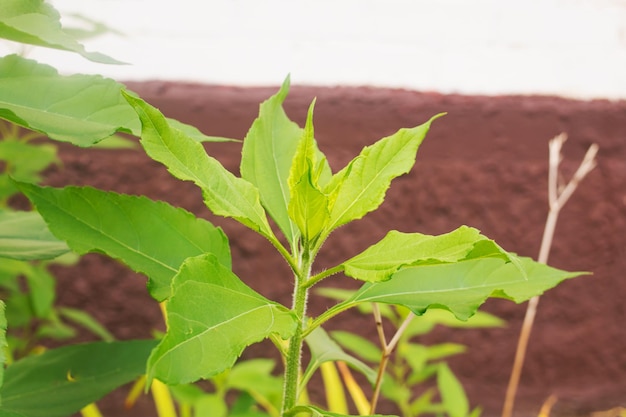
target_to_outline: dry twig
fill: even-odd
[[[555,229],[560,211],[576,189],[581,180],[596,166],[596,155],[599,147],[595,144],[591,145],[577,170],[570,181],[564,186],[559,185],[559,166],[562,159],[561,149],[567,137],[563,132],[549,142],[549,179],[548,183],[549,205],[549,211],[546,222],[538,258],[538,262],[546,264],[552,244]],[[535,296],[529,301],[519,338],[513,367],[506,394],[502,417],[512,417],[514,403],[530,335],[536,314],[539,297]]]

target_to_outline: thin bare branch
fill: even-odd
[[[549,142],[549,173],[548,184],[549,212],[547,217],[538,258],[538,262],[546,264],[548,259],[560,210],[568,200],[584,177],[596,166],[596,157],[599,147],[595,144],[591,145],[577,170],[565,187],[559,188],[559,166],[562,159],[561,149],[567,138],[565,134],[560,134]],[[515,398],[519,383],[529,340],[536,314],[539,297],[535,296],[529,301],[520,333],[511,375],[507,389],[503,410],[502,417],[511,417],[513,412]]]

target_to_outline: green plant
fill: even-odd
[[[222,139],[204,136],[194,129],[171,120],[115,82],[94,76],[61,77],[51,68],[13,55],[0,59],[0,102],[0,116],[31,130],[43,132],[52,138],[87,147],[118,131],[141,135],[141,145],[150,157],[164,165],[178,179],[194,182],[202,191],[204,202],[215,215],[230,217],[265,237],[290,267],[294,276],[281,278],[293,281],[293,305],[284,306],[254,291],[232,272],[228,239],[220,228],[179,208],[141,196],[123,195],[87,187],[49,188],[17,180],[13,184],[32,201],[52,233],[45,239],[65,243],[75,253],[101,252],[148,276],[148,291],[157,302],[167,302],[167,332],[160,341],[103,342],[69,346],[18,361],[7,368],[1,392],[3,415],[52,417],[71,414],[116,387],[146,372],[148,386],[157,380],[174,387],[180,397],[186,395],[179,386],[210,377],[219,382],[220,375],[242,369],[235,362],[247,345],[270,338],[285,361],[280,404],[274,415],[285,416],[306,415],[335,417],[347,414],[327,411],[306,401],[306,384],[312,374],[327,362],[344,361],[379,386],[381,380],[368,366],[329,341],[322,325],[340,313],[366,303],[397,305],[419,316],[431,308],[447,309],[460,320],[467,320],[489,296],[521,302],[581,273],[564,272],[507,252],[473,228],[464,226],[441,236],[393,231],[364,251],[324,271],[315,271],[315,260],[327,239],[341,226],[361,218],[379,207],[392,180],[412,169],[419,146],[436,117],[414,128],[403,129],[365,148],[345,167],[334,174],[314,138],[312,102],[304,129],[290,120],[281,107],[290,87],[287,79],[278,93],[262,103],[259,114],[242,143],[241,177],[235,176],[204,151],[201,141]],[[307,316],[308,295],[317,284],[341,273],[364,283],[361,288],[317,317]],[[33,90],[48,91],[48,95],[34,96],[18,80],[26,78],[38,84]],[[7,37],[6,25],[14,18],[0,15],[0,35]],[[307,342],[312,360],[303,367],[302,352]],[[250,407],[230,410],[231,415],[249,415]],[[223,408],[212,415],[225,415],[228,411]],[[259,402],[248,389],[241,390]]]
[[[118,131],[130,133],[139,129],[139,121],[136,115],[119,95],[122,85],[112,80],[88,75],[61,76],[51,67],[17,55],[8,55],[0,59],[0,117],[7,121],[0,124],[0,266],[0,294],[3,318],[9,318],[9,334],[4,327],[2,363],[12,363],[16,358],[43,350],[39,343],[48,338],[67,341],[76,331],[68,323],[85,327],[106,341],[112,340],[112,335],[85,312],[65,307],[55,307],[55,281],[47,267],[53,263],[71,263],[77,259],[64,242],[58,240],[48,231],[44,221],[36,211],[21,211],[12,209],[9,202],[18,191],[13,180],[36,183],[42,180],[41,172],[50,165],[59,163],[56,146],[43,138],[70,142],[77,145],[104,148],[118,148],[136,145],[114,134]],[[26,2],[19,0],[6,0],[0,9],[0,37],[17,42],[23,53],[25,45],[35,45],[75,52],[95,62],[114,63],[118,61],[99,53],[88,52],[76,39],[96,35],[110,29],[91,21],[87,22],[93,27],[89,31],[65,29],[61,26],[59,13],[50,5],[40,0]],[[190,126],[177,124],[198,140],[224,140],[221,138],[208,138]],[[84,410],[85,417],[90,414],[90,410]]]
[[[8,335],[8,363],[41,348],[40,343],[46,339],[67,340],[73,337],[77,331],[68,322],[86,327],[104,340],[112,340],[112,336],[87,313],[76,309],[55,306],[55,280],[47,268],[52,263],[72,263],[76,259],[64,243],[56,241],[51,235],[45,233],[45,225],[36,212],[23,212],[12,210],[8,201],[19,192],[10,178],[36,183],[42,180],[42,171],[52,164],[58,164],[57,150],[54,144],[38,141],[42,136],[34,132],[22,133],[15,124],[3,123],[0,127],[0,161],[3,167],[0,173],[0,228],[2,235],[0,242],[0,251],[5,258],[0,265],[0,296],[6,303],[6,314],[12,330]],[[32,239],[25,246],[25,239]],[[18,236],[21,240],[9,238]],[[39,244],[33,245],[33,239]]]
[[[168,331],[147,359],[148,384],[156,378],[173,386],[215,376],[232,367],[245,346],[270,337],[285,359],[284,387],[281,414],[286,416],[305,411],[314,415],[330,415],[313,406],[298,403],[301,384],[322,362],[335,360],[336,348],[324,343],[312,351],[311,364],[302,372],[301,355],[305,339],[319,342],[321,326],[337,314],[361,304],[371,302],[400,305],[419,315],[432,306],[447,309],[465,321],[489,295],[522,301],[557,284],[561,280],[578,274],[559,271],[506,252],[474,229],[464,226],[441,237],[392,231],[378,243],[338,265],[321,272],[313,273],[313,263],[327,237],[340,226],[360,218],[379,206],[392,179],[410,170],[418,148],[432,122],[400,131],[366,148],[345,168],[334,174],[314,141],[311,105],[304,130],[288,119],[281,107],[289,89],[287,81],[279,92],[261,105],[260,114],[245,138],[242,153],[241,178],[230,173],[205,152],[200,144],[169,124],[160,112],[141,100],[125,93],[142,120],[142,145],[150,157],[164,164],[175,177],[195,182],[202,190],[205,203],[216,214],[233,218],[267,238],[295,272],[293,306],[287,308],[256,293],[231,272],[228,242],[223,232],[206,221],[161,202],[83,187],[49,188],[19,182],[18,187],[32,200],[54,234],[79,254],[97,250],[122,261],[149,277],[148,290],[157,301],[167,300]],[[365,282],[362,288],[318,317],[306,317],[306,307],[310,288],[339,272]],[[285,236],[287,244],[280,243],[265,214],[269,213]]]
[[[431,414],[455,416],[465,416],[470,414],[469,402],[462,386],[445,362],[448,357],[465,352],[465,346],[457,343],[442,343],[431,345],[418,343],[419,338],[431,332],[437,326],[466,329],[502,326],[504,322],[493,315],[479,311],[467,321],[460,321],[445,310],[432,309],[417,317],[409,310],[401,306],[380,305],[376,309],[372,305],[364,304],[357,307],[362,314],[374,314],[379,336],[379,346],[352,332],[340,330],[331,332],[332,339],[352,354],[384,373],[384,378],[380,379],[380,386],[374,388],[374,392],[380,389],[383,396],[396,404],[403,417],[414,417],[425,414]],[[318,292],[325,296],[340,300],[350,297],[353,291],[330,288],[321,288]],[[387,341],[383,325],[383,319],[392,326],[392,337]],[[479,414],[480,409],[476,408],[470,413],[475,416]],[[371,404],[367,401],[365,409],[371,409]],[[341,373],[345,376],[345,370]]]

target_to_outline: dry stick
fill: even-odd
[[[595,143],[590,146],[579,167],[567,185],[559,190],[558,181],[558,168],[562,158],[560,149],[567,138],[565,134],[560,134],[549,142],[549,176],[548,180],[549,209],[538,258],[538,262],[546,264],[551,247],[559,212],[574,192],[580,182],[596,165],[595,157],[599,148]],[[512,417],[515,398],[527,349],[528,342],[536,314],[539,296],[535,296],[529,301],[519,338],[513,367],[506,394],[502,417]]]
[[[389,359],[402,335],[412,320],[416,316],[412,313],[409,313],[394,335],[389,343],[387,343],[384,332],[380,310],[377,304],[373,302],[373,313],[376,321],[376,325],[382,349],[382,354],[379,366],[374,390],[371,401],[370,414],[374,414],[380,395],[382,385],[382,381]]]

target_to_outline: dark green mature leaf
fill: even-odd
[[[125,97],[134,108],[139,116],[142,123],[142,145],[150,157],[166,166],[171,174],[180,179],[193,182],[202,189],[205,203],[216,215],[234,218],[240,222],[270,239],[275,240],[274,236],[260,201],[259,193],[255,186],[241,178],[237,177],[224,168],[216,159],[207,155],[201,144],[193,140],[182,132],[171,127],[159,111],[142,100],[131,96],[125,93]]]
[[[129,133],[137,131],[139,126],[137,118],[120,94],[122,85],[112,80],[93,75],[82,75],[62,76],[52,67],[14,55],[0,58],[0,117],[22,126],[42,133],[56,140],[69,142],[81,146],[88,146],[110,136],[118,131]]]
[[[458,319],[465,320],[474,314],[480,305],[489,297],[505,298],[519,303],[541,294],[566,279],[585,274],[584,272],[566,272],[535,262],[529,258],[520,258],[526,277],[517,265],[498,258],[479,258],[455,263],[443,264],[423,265],[402,269],[396,273],[387,281],[365,284],[350,298],[332,308],[325,315],[332,314],[336,311],[342,311],[363,302],[376,302],[402,305],[419,315],[431,307],[449,309]]]
[[[231,263],[228,242],[222,230],[182,209],[173,207],[163,202],[156,202],[144,197],[131,196],[97,190],[89,187],[70,187],[59,189],[19,183],[20,190],[31,200],[57,237],[66,241],[70,248],[78,253],[99,252],[120,260],[136,271],[144,273],[149,279],[148,288],[152,296],[160,301],[168,297],[170,293],[170,283],[183,261],[189,257],[205,253],[213,253],[225,267],[230,268]]]
[[[333,202],[328,229],[329,232],[345,224],[357,219],[374,210],[381,204],[392,179],[406,173],[411,169],[415,162],[417,150],[429,129],[432,122],[442,115],[437,115],[422,125],[408,129],[402,129],[390,136],[382,139],[370,146],[365,147],[358,156],[354,159],[343,169],[333,176],[325,191],[330,197]]]
[[[345,362],[360,372],[373,384],[376,378],[376,372],[363,362],[351,355],[345,352],[336,342],[331,339],[322,327],[318,327],[307,336],[305,340],[311,352],[311,359],[307,368],[303,374],[301,382],[304,386],[322,363],[326,362],[341,361]]]
[[[120,64],[123,63],[101,53],[95,52],[87,52],[82,44],[63,30],[60,21],[60,15],[54,7],[43,0],[2,0],[3,4],[0,8],[0,38],[6,39],[22,43],[68,51],[75,52],[94,62],[110,64]]]
[[[0,406],[0,417],[29,417],[25,415],[20,413],[14,413],[16,412],[2,410]]]
[[[514,255],[508,254],[483,235],[477,229],[466,226],[462,226],[450,233],[434,236],[417,233],[404,233],[396,231],[391,231],[380,241],[354,257],[343,263],[345,274],[352,277],[366,281],[381,281],[389,279],[392,275],[403,267],[420,264],[435,263],[448,263],[466,259],[470,254],[474,257],[478,257],[475,253],[476,248],[479,243],[488,243],[481,246],[480,257],[499,257],[507,260]]]
[[[326,411],[314,406],[308,405],[299,405],[288,411],[285,414],[286,417],[299,416],[301,415],[298,413],[308,413],[310,417],[351,417],[347,415],[334,413]],[[398,417],[391,415],[384,415],[377,414],[373,415],[361,416],[363,417]]]
[[[231,367],[246,346],[268,337],[272,334],[277,334],[286,339],[292,335],[296,327],[296,318],[290,310],[263,297],[247,286],[211,254],[190,258],[184,262],[172,283],[172,296],[167,305],[168,329],[166,336],[152,353],[148,362],[148,379],[157,378],[169,384],[182,384],[213,376]]]
[[[0,210],[0,257],[22,260],[52,259],[68,252],[69,249],[65,242],[58,239],[49,231],[47,226],[40,214],[34,211],[28,212],[16,212]]]
[[[6,412],[18,413],[28,417],[63,417],[78,411],[85,406],[97,400],[114,389],[137,378],[145,371],[145,362],[156,341],[150,340],[138,340],[121,342],[101,342],[68,346],[48,351],[38,356],[31,356],[14,363],[6,369],[4,385],[0,391],[3,401],[0,410],[0,415]]]
[[[286,237],[292,245],[298,237],[298,230],[289,218],[287,209],[290,199],[289,188],[287,180],[294,155],[299,141],[303,133],[302,129],[288,118],[284,111],[282,105],[289,91],[290,78],[287,77],[278,93],[274,95],[260,105],[259,116],[255,119],[244,140],[240,170],[243,178],[255,185],[259,189],[261,201]]]
[[[55,68],[15,55],[0,58],[0,117],[18,125],[41,133],[55,140],[69,142],[79,146],[90,146],[118,132],[129,133],[139,137],[141,125],[136,113],[121,95],[123,85],[110,79],[94,75],[81,75],[61,76]],[[195,128],[175,121],[170,122],[196,141],[220,141],[228,139],[205,136]]]

